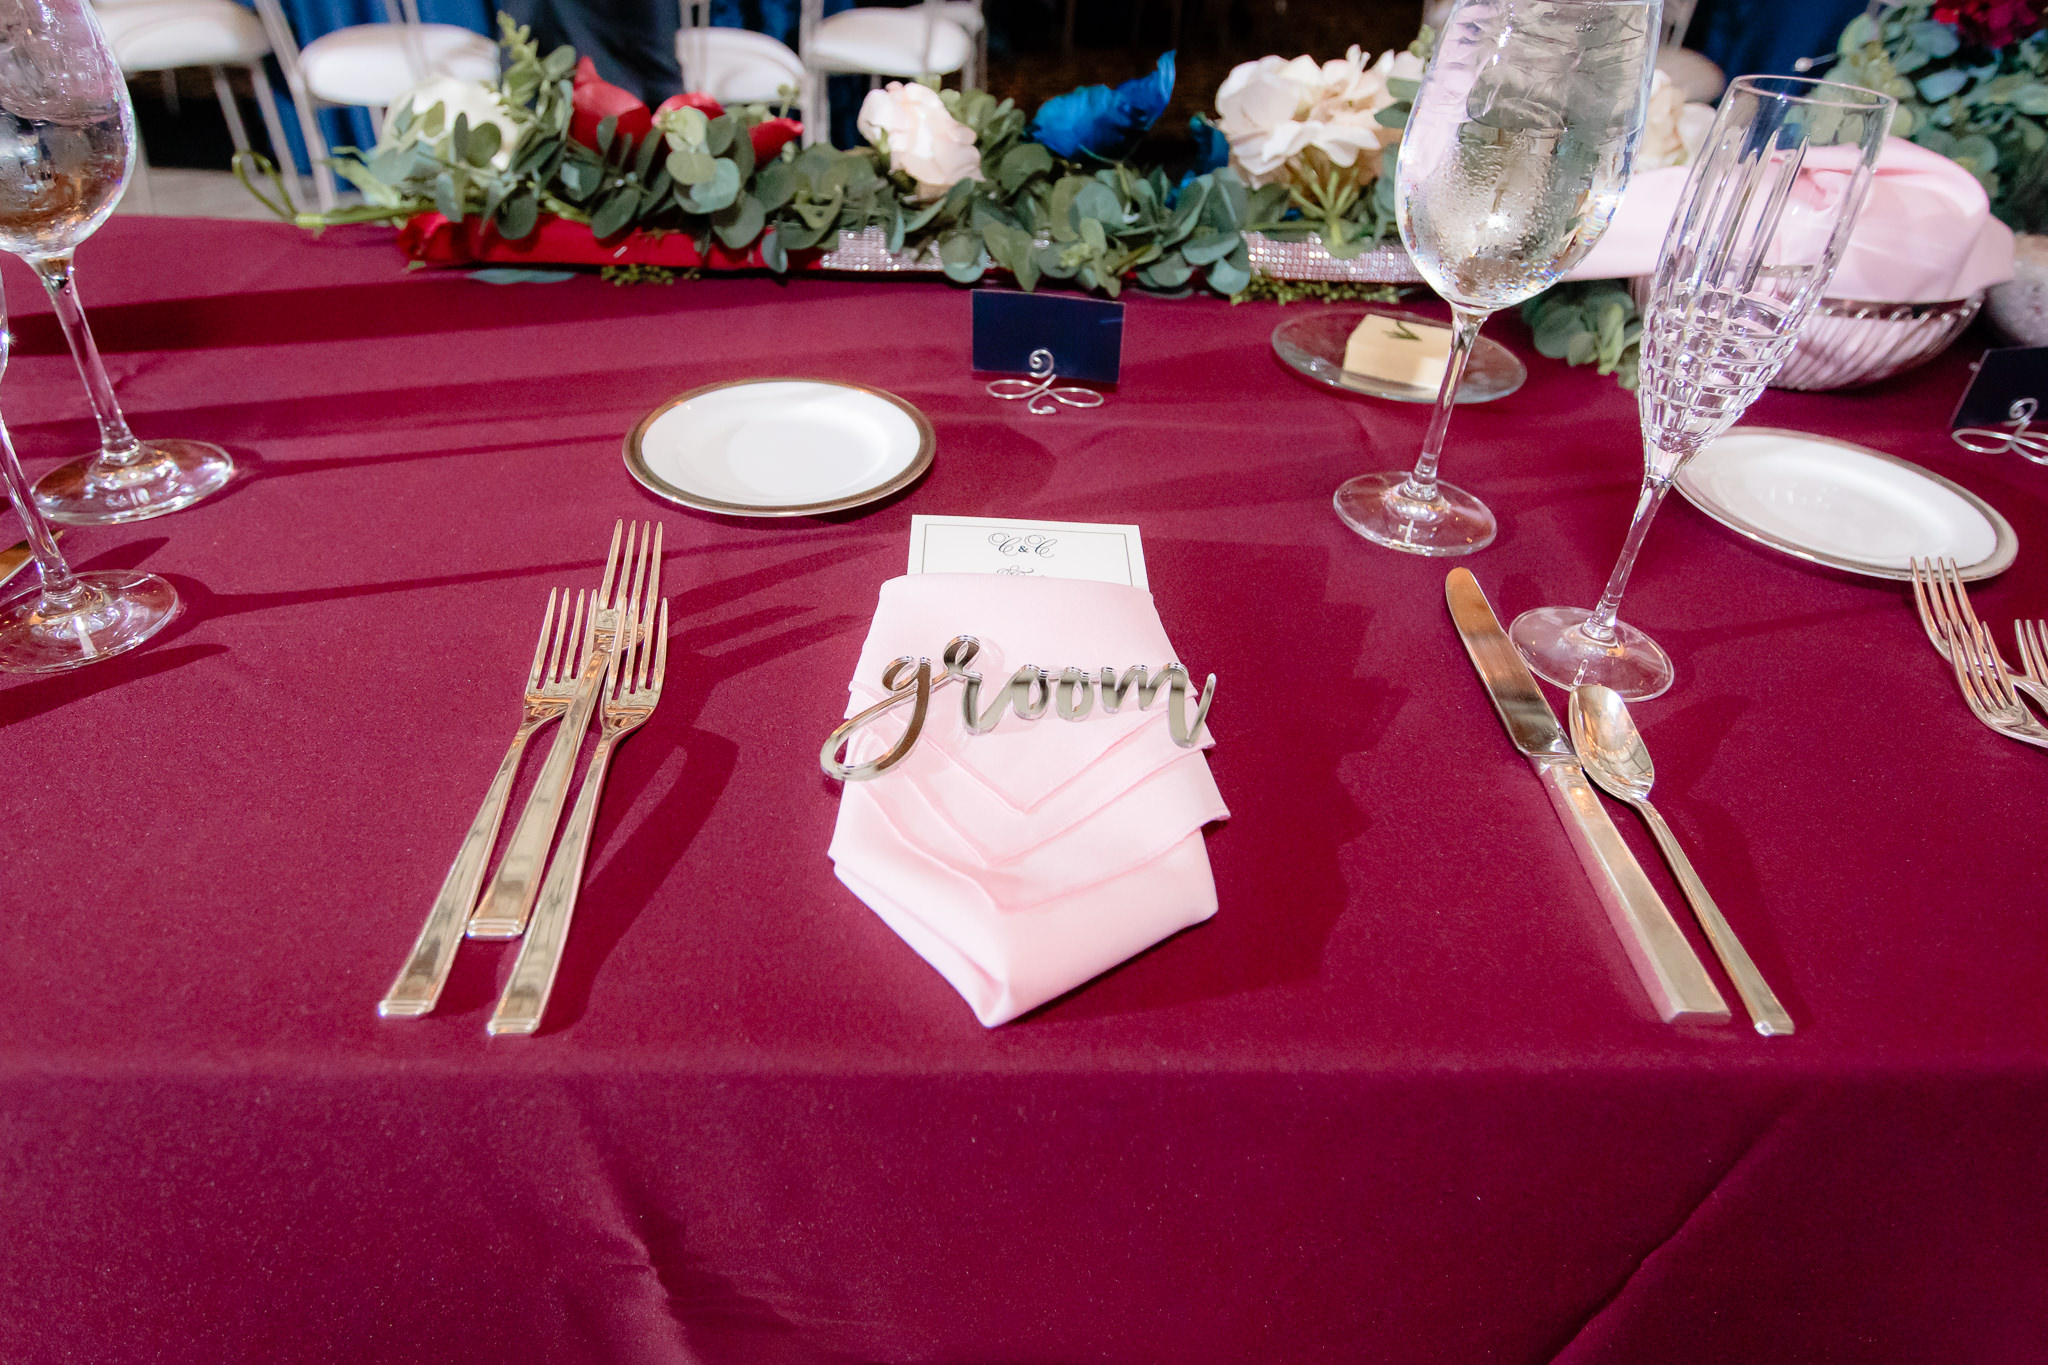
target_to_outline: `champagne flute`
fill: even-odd
[[[101,449],[48,472],[35,488],[36,503],[51,520],[73,524],[104,524],[147,519],[186,507],[224,486],[235,470],[229,455],[217,445],[186,439],[138,440],[128,426],[88,328],[73,280],[72,252],[110,215],[134,166],[134,121],[124,77],[86,0],[0,0],[0,247],[29,263],[45,286],[87,389],[100,433]]]
[[[1889,96],[1843,84],[1791,77],[1741,77],[1731,84],[1683,190],[1663,245],[1641,332],[1638,397],[1646,474],[1619,560],[1595,609],[1544,607],[1520,615],[1509,634],[1535,673],[1562,687],[1601,684],[1632,700],[1653,697],[1668,689],[1674,677],[1670,658],[1645,633],[1616,619],[1619,602],[1637,554],[1672,480],[1690,457],[1725,432],[1757,397],[1788,356],[1801,324],[1824,293],[1859,214],[1896,105]]]
[[[1415,96],[1397,157],[1396,202],[1402,240],[1424,280],[1452,306],[1452,341],[1447,367],[1414,471],[1354,477],[1335,491],[1337,515],[1361,536],[1398,550],[1430,556],[1460,555],[1482,549],[1496,534],[1495,518],[1478,498],[1437,478],[1438,462],[1458,390],[1481,326],[1490,313],[1535,296],[1564,275],[1603,235],[1624,186],[1645,115],[1660,25],[1661,0],[1465,0],[1452,12]]]
[[[0,476],[25,527],[40,579],[35,586],[0,599],[0,670],[35,673],[58,672],[96,662],[142,644],[175,617],[179,603],[174,588],[159,576],[132,571],[72,573],[36,505],[4,422],[0,419]],[[4,374],[12,340],[6,324],[4,296],[0,296],[0,374]]]

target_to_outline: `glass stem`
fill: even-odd
[[[49,526],[34,503],[31,486],[23,471],[4,422],[0,422],[0,475],[26,530],[26,539],[39,569],[43,598],[52,605],[67,610],[75,607],[86,592],[77,582],[58,548]]]
[[[86,387],[101,433],[103,460],[117,466],[129,466],[142,457],[143,448],[126,423],[91,334],[75,290],[71,256],[68,252],[30,261],[45,286]]]
[[[1631,570],[1656,513],[1671,485],[1668,477],[1646,474],[1637,505],[1620,556],[1597,606],[1581,628],[1587,636],[1602,644],[1611,643],[1615,637],[1615,623],[1619,604]]]
[[[1422,502],[1434,502],[1437,498],[1436,478],[1440,455],[1459,387],[1481,327],[1490,312],[1452,304],[1452,341],[1445,372],[1419,458],[1412,472],[1399,490],[1400,496]]]

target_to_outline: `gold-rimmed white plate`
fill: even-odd
[[[689,507],[727,515],[763,517],[807,516],[852,508],[886,497],[915,481],[931,464],[936,443],[930,422],[911,404],[882,390],[835,381],[767,377],[709,385],[672,397],[642,419],[625,438],[624,460],[633,477],[657,496]]]
[[[1682,468],[1674,483],[1681,495],[1709,516],[1745,536],[1799,558],[1853,573],[1895,580],[1909,579],[1908,559],[1953,558],[1963,579],[1985,579],[2008,568],[2017,554],[2017,537],[2007,520],[1976,494],[1911,462],[1849,442],[1794,430],[1738,426],[1708,446]]]

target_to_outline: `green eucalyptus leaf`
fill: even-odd
[[[433,195],[437,211],[451,221],[461,221],[465,215],[452,172],[444,171],[433,181]]]
[[[1229,254],[1243,241],[1239,232],[1221,232],[1206,229],[1196,233],[1181,243],[1180,253],[1192,266],[1207,266]]]
[[[601,239],[613,236],[630,225],[639,206],[641,193],[638,187],[629,185],[617,190],[607,197],[592,215],[590,226],[593,236]]]
[[[2020,113],[2037,117],[2048,115],[2048,85],[2030,83],[2015,91],[2010,102]],[[2037,133],[2039,129],[2031,125],[2024,125]]]
[[[609,115],[601,120],[596,130],[596,148],[601,158],[607,158],[617,135],[618,119],[617,115]]]
[[[450,133],[449,142],[449,150],[453,160],[459,163],[469,161],[469,149],[470,129],[466,113],[459,113],[456,117]]]
[[[1377,124],[1392,128],[1404,128],[1411,114],[1411,106],[1404,104],[1397,104],[1378,110],[1374,117]]]
[[[730,114],[724,114],[708,121],[703,140],[707,151],[714,156],[724,156],[734,139],[737,122]]]
[[[745,135],[733,138],[725,154],[736,166],[743,182],[752,176],[756,168],[756,161],[752,139]]]
[[[656,157],[664,145],[661,138],[650,135],[641,140],[633,165],[633,177],[645,182],[655,162]]]
[[[1194,273],[1194,267],[1176,252],[1163,256],[1146,267],[1139,275],[1140,281],[1150,288],[1165,290],[1179,289],[1187,285]]]
[[[466,158],[471,165],[479,168],[488,167],[501,148],[502,134],[495,123],[483,123],[469,133]]]
[[[742,249],[751,243],[762,233],[767,218],[759,200],[746,195],[712,216],[714,234],[729,248]]]
[[[1565,353],[1563,357],[1567,363],[1576,366],[1586,364],[1596,359],[1598,355],[1597,333],[1581,330],[1573,333],[1569,339]]]
[[[538,197],[530,190],[523,190],[508,197],[500,211],[498,222],[500,234],[509,240],[520,240],[531,234],[537,225],[539,213]]]
[[[1934,72],[1917,83],[1917,89],[1921,97],[1931,103],[1938,103],[1956,94],[1969,80],[1969,74],[1960,68],[1946,68]]]
[[[836,224],[842,204],[842,196],[835,191],[831,196],[822,200],[813,199],[807,194],[794,199],[790,206],[808,227],[821,232]]]
[[[561,80],[569,77],[576,67],[578,55],[574,47],[562,45],[550,52],[541,64],[542,71],[548,80]]]
[[[1398,102],[1412,102],[1420,90],[1420,81],[1397,78],[1389,78],[1386,87],[1388,93]]]
[[[1051,234],[1056,241],[1070,242],[1078,239],[1079,231],[1075,221],[1074,206],[1080,191],[1093,182],[1083,177],[1062,177],[1054,186],[1049,204],[1049,226]]]
[[[763,166],[755,178],[754,193],[767,211],[774,212],[789,203],[797,185],[798,175],[793,162],[777,159]]]
[[[1210,267],[1207,276],[1207,284],[1217,292],[1226,295],[1233,295],[1243,291],[1250,283],[1250,271],[1227,256]]]
[[[565,160],[558,173],[559,179],[568,198],[575,203],[586,202],[602,183],[602,169],[588,160],[572,157]]]
[[[1040,143],[1028,142],[1018,144],[1005,153],[997,169],[996,182],[1005,195],[1014,195],[1023,184],[1033,176],[1050,173],[1056,165],[1052,152]]]
[[[712,181],[717,173],[718,161],[705,152],[692,150],[671,151],[665,162],[665,166],[673,180],[680,186],[695,186]]]
[[[1959,35],[1954,28],[1946,24],[1927,19],[1908,24],[1906,31],[1907,37],[1914,47],[1930,56],[1938,58],[1950,56],[1956,52],[1960,46]]]
[[[1086,220],[1094,220],[1102,224],[1105,229],[1114,230],[1121,228],[1124,222],[1124,208],[1115,191],[1099,180],[1090,179],[1077,191],[1073,203],[1077,231]]]
[[[1076,266],[1068,262],[1060,246],[1056,243],[1038,247],[1034,253],[1036,262],[1042,275],[1046,277],[1063,280],[1073,278],[1076,273]]]
[[[1092,255],[1101,256],[1108,251],[1107,235],[1103,223],[1098,219],[1091,217],[1081,217],[1078,223],[1082,242]]]
[[[719,158],[714,164],[714,172],[709,181],[692,186],[685,194],[679,196],[688,211],[696,213],[714,213],[733,204],[741,191],[741,179],[736,166],[728,159]]]
[[[778,274],[786,272],[788,265],[785,247],[782,241],[780,228],[771,228],[760,238],[759,249],[763,264]]]
[[[776,226],[774,233],[785,249],[789,251],[808,249],[823,239],[826,233],[833,230],[830,224],[814,227],[802,221],[791,223],[785,220]]]

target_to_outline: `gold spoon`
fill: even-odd
[[[1672,831],[1648,800],[1654,779],[1653,764],[1621,696],[1610,688],[1586,684],[1573,690],[1569,703],[1569,725],[1572,744],[1587,773],[1602,790],[1635,808],[1649,827],[1751,1017],[1757,1032],[1765,1036],[1790,1035],[1795,1027],[1706,890]]]

